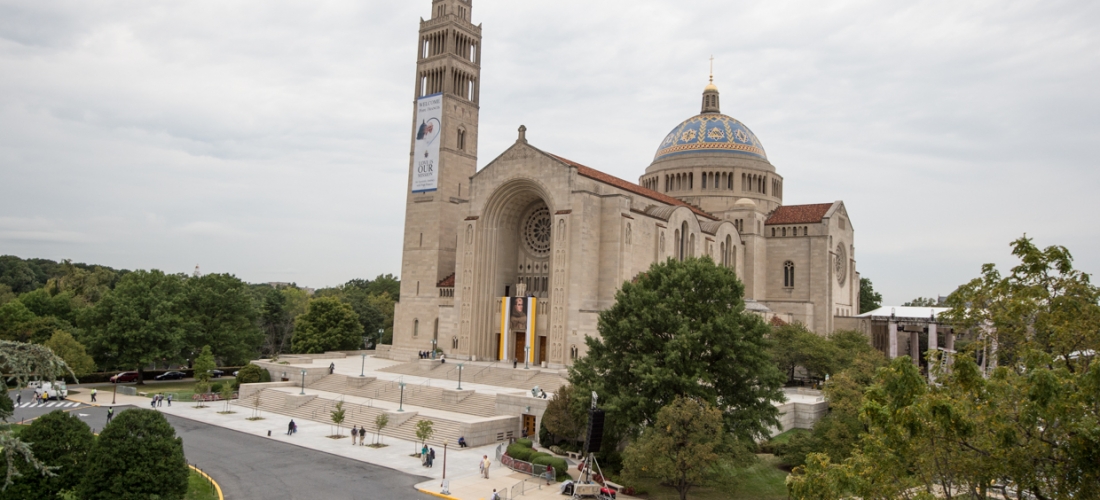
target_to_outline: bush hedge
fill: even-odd
[[[508,446],[506,451],[508,455],[515,459],[523,461],[530,461],[529,458],[535,452],[528,446],[524,446],[522,443],[517,442]]]
[[[564,459],[544,454],[543,455],[530,461],[536,465],[552,466],[554,469],[556,480],[562,480],[569,477],[568,472],[568,464]]]
[[[524,438],[522,439],[517,439],[514,444],[518,444],[530,449],[531,448],[533,448],[533,441],[529,439]]]

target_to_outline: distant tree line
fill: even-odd
[[[221,365],[239,365],[258,357],[272,357],[281,353],[355,349],[391,341],[394,309],[401,283],[393,275],[382,275],[373,280],[355,279],[341,286],[319,290],[312,295],[294,285],[247,284],[231,274],[184,275],[152,270],[118,270],[102,266],[0,255],[0,339],[45,345],[62,357],[78,376],[98,370],[134,370],[192,363],[206,345]]]

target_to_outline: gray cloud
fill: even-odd
[[[750,125],[786,181],[787,203],[845,200],[854,219],[859,267],[893,303],[948,291],[977,274],[981,262],[1011,263],[1007,243],[1027,231],[1041,244],[1067,244],[1087,272],[1100,268],[1100,232],[1082,219],[1098,209],[1092,190],[1100,183],[1092,150],[1100,140],[1100,98],[1093,88],[1100,79],[1100,6],[1088,1],[744,2],[706,1],[514,2],[477,0],[473,17],[485,27],[479,164],[484,165],[511,144],[521,122],[535,146],[635,181],[670,128],[696,112],[711,53],[724,111]],[[293,281],[317,287],[399,270],[418,19],[429,15],[430,2],[324,1],[295,4],[260,2],[154,4],[134,1],[0,2],[0,253],[73,259],[121,267],[232,272],[249,281]]]

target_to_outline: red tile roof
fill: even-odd
[[[436,284],[438,288],[453,288],[455,285],[455,273],[453,273]]]
[[[820,222],[828,211],[833,205],[833,203],[818,204],[782,206],[775,210],[765,222],[766,225],[789,224],[816,223]]]
[[[715,216],[680,200],[643,187],[635,183],[624,180],[556,155],[550,154],[554,158],[578,169],[580,175],[596,180],[657,201],[671,205],[687,207],[698,215],[714,220],[719,220]]]

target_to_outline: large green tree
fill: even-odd
[[[186,332],[182,358],[195,346],[209,345],[215,355],[227,365],[243,364],[257,355],[264,338],[256,322],[257,317],[247,285],[234,276],[226,274],[208,274],[200,277],[191,277],[186,279],[180,301],[182,316],[185,322],[184,328]]]
[[[143,381],[143,368],[154,362],[169,359],[176,359],[184,347],[185,322],[180,312],[183,293],[184,279],[181,275],[169,275],[157,270],[147,271],[142,270],[127,274],[119,282],[115,289],[93,307],[83,310],[79,321],[86,331],[86,344],[96,360],[105,368],[120,368],[138,370],[140,375],[139,383]]]
[[[57,330],[44,345],[50,349],[57,355],[63,359],[66,363],[78,377],[94,372],[96,367],[95,363],[92,357],[86,353],[85,347],[80,343],[68,332]]]
[[[45,476],[24,460],[18,463],[19,476],[12,485],[0,494],[0,499],[10,500],[56,499],[61,491],[74,489],[79,483],[84,474],[88,455],[94,443],[94,438],[91,428],[76,415],[57,410],[37,418],[21,434],[21,440],[31,445],[36,458],[50,467],[54,467],[53,476]]]
[[[873,284],[869,278],[864,277],[860,279],[860,313],[864,313],[872,311],[881,307],[882,295],[874,290]]]
[[[670,404],[660,409],[653,425],[646,428],[643,434],[626,449],[624,456],[624,475],[629,479],[655,478],[662,484],[676,489],[681,500],[686,500],[690,488],[721,479],[724,475],[723,465],[729,462],[724,429],[722,411],[701,400],[677,396]]]
[[[770,353],[778,368],[786,374],[788,380],[793,380],[796,375],[796,369],[800,367],[804,368],[809,376],[818,379],[824,379],[825,375],[833,373],[836,366],[839,353],[837,347],[825,337],[810,331],[800,323],[774,327],[769,337],[771,341]]]
[[[600,335],[587,337],[588,354],[571,368],[569,380],[585,394],[592,390],[596,391],[614,429],[633,434],[656,421],[658,411],[679,396],[697,399],[717,408],[722,414],[727,431],[745,441],[767,435],[769,428],[779,425],[778,411],[772,403],[783,400],[781,389],[784,379],[769,355],[767,335],[769,328],[761,318],[744,310],[743,286],[732,270],[706,258],[681,261],[670,260],[655,264],[633,282],[626,282],[616,295],[616,303],[599,315],[598,326]]]
[[[180,500],[187,493],[189,470],[184,454],[182,440],[160,412],[143,409],[132,409],[120,413],[101,433],[90,453],[85,474],[78,490],[79,497],[83,500],[143,500],[153,498],[164,500]]]
[[[551,435],[550,442],[545,444],[555,444],[563,440],[575,444],[583,441],[587,423],[587,415],[586,410],[589,405],[589,398],[585,395],[578,397],[578,391],[574,386],[566,384],[558,389],[548,403],[542,418],[541,423]]]
[[[307,312],[296,319],[294,334],[292,338],[292,351],[296,353],[321,353],[334,350],[349,350],[358,348],[361,344],[363,331],[356,314],[351,307],[332,297],[327,297],[310,301]]]

